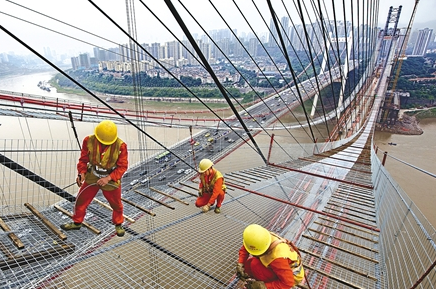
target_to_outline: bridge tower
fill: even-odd
[[[384,62],[389,58],[389,54],[393,45],[398,45],[398,41],[400,33],[399,29],[397,29],[398,24],[401,13],[402,7],[394,8],[391,5],[388,15],[385,27],[381,34],[382,38],[382,45],[379,62],[384,66]],[[398,117],[399,109],[399,101],[395,101],[395,92],[386,92],[385,96],[384,101],[380,109],[379,122],[385,124],[395,124]],[[395,51],[399,51],[396,48]]]

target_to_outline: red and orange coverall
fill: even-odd
[[[198,207],[202,207],[208,204],[210,207],[217,201],[216,207],[220,208],[224,200],[225,194],[225,189],[224,180],[222,174],[218,170],[214,169],[212,173],[208,175],[203,174],[200,178],[201,180],[199,186],[199,190],[202,191],[202,195],[197,198],[195,205]],[[204,183],[203,180],[203,176],[204,178]]]
[[[73,220],[76,223],[82,223],[86,214],[86,210],[100,189],[113,210],[112,217],[112,222],[117,225],[122,224],[124,220],[123,213],[123,205],[121,201],[121,178],[128,167],[128,157],[127,146],[119,137],[111,146],[105,146],[98,141],[93,134],[84,138],[81,153],[77,166],[78,174],[85,173],[85,180],[79,190],[74,207]],[[96,166],[106,170],[109,174],[111,180],[106,186],[100,187],[96,183],[101,176],[94,170]]]
[[[251,277],[258,281],[263,281],[268,289],[288,289],[300,283],[304,277],[304,270],[302,267],[296,252],[289,249],[289,246],[285,243],[281,243],[273,248],[271,246],[266,253],[258,257],[250,256],[244,245],[240,248],[238,263],[244,264],[244,271]],[[272,235],[272,242],[279,238]]]

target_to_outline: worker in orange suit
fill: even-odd
[[[198,197],[195,204],[197,207],[201,207],[203,212],[207,212],[211,209],[209,208],[214,205],[215,201],[217,202],[214,212],[218,214],[220,211],[221,206],[224,199],[226,187],[224,183],[224,179],[222,174],[217,170],[213,167],[213,162],[209,159],[202,159],[199,164],[198,172],[200,173],[200,180]]]
[[[245,281],[247,289],[288,289],[300,283],[304,277],[304,271],[298,249],[289,241],[271,232],[259,225],[255,224],[251,224],[244,229],[243,236],[243,244],[239,251],[239,256],[236,273],[240,280]]]
[[[113,210],[112,217],[112,221],[115,225],[115,231],[118,236],[124,236],[125,231],[121,224],[124,222],[123,211],[123,205],[121,201],[121,179],[128,167],[128,156],[127,145],[118,136],[117,131],[117,127],[114,122],[108,120],[104,120],[95,127],[94,134],[84,138],[82,146],[81,153],[77,166],[78,174],[76,181],[80,188],[76,198],[73,216],[73,222],[61,225],[61,228],[65,230],[80,230],[88,207],[100,189]]]

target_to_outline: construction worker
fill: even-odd
[[[213,162],[209,159],[202,159],[199,164],[200,181],[199,188],[198,197],[195,204],[197,207],[201,207],[203,212],[208,212],[213,204],[217,201],[216,206],[214,210],[215,213],[220,213],[221,206],[224,199],[226,187],[224,183],[224,179],[222,174],[217,170],[213,166]]]
[[[271,232],[259,225],[255,224],[251,224],[244,229],[243,236],[243,244],[239,251],[239,256],[236,273],[240,280],[248,282],[245,285],[247,289],[288,289],[300,283],[304,277],[304,271],[298,249],[289,241]]]
[[[114,122],[108,120],[104,120],[95,127],[94,134],[84,138],[82,146],[81,153],[77,166],[78,174],[76,182],[80,188],[76,198],[72,220],[74,221],[60,226],[65,230],[79,230],[81,227],[88,207],[100,189],[113,210],[112,217],[112,221],[115,225],[115,231],[118,236],[124,236],[125,231],[122,225],[124,220],[123,213],[123,205],[121,201],[121,190],[120,181],[128,166],[128,156],[127,145],[117,136],[117,127]]]

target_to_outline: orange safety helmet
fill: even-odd
[[[110,145],[114,143],[117,139],[117,127],[114,122],[113,122],[109,120],[104,120],[99,123],[95,128],[95,129],[94,133],[99,142],[100,142],[105,145]]]

